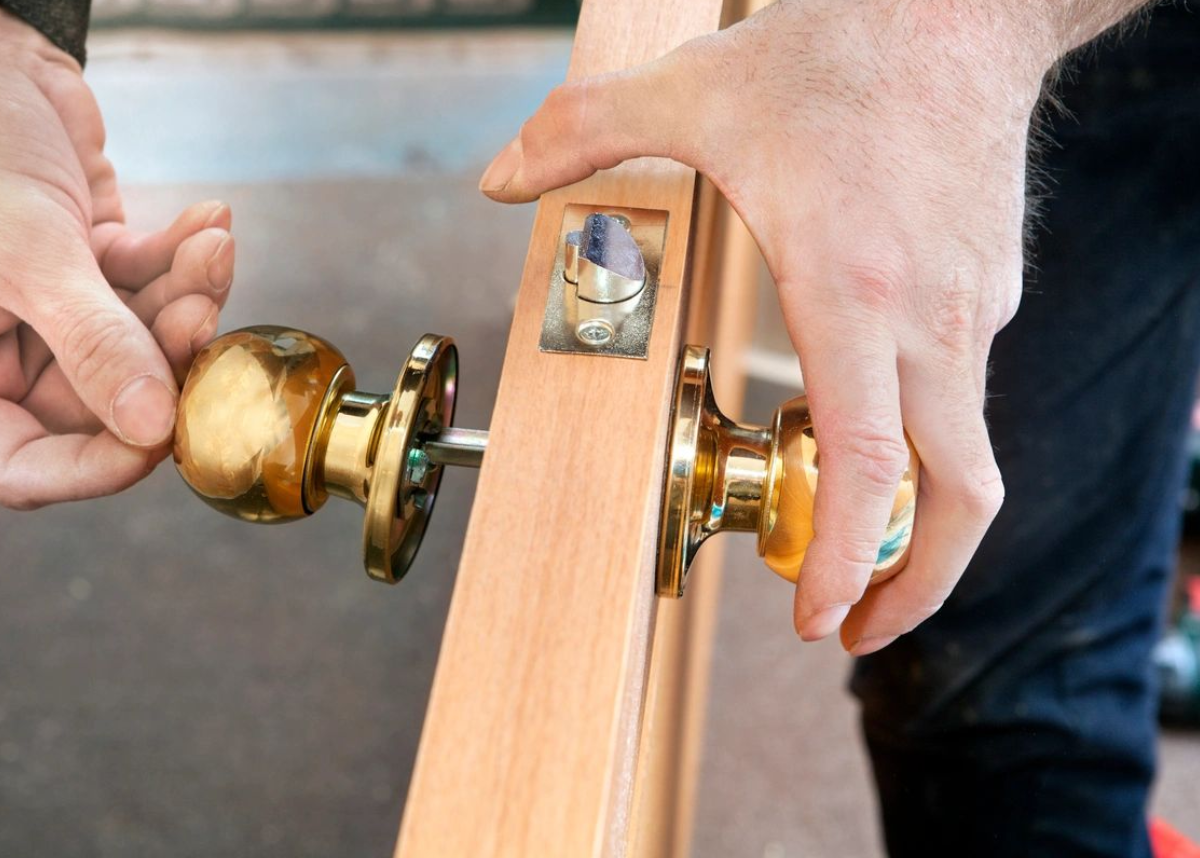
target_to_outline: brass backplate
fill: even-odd
[[[639,359],[647,359],[668,222],[667,211],[577,204],[568,204],[565,208],[549,289],[539,346],[542,352],[595,355]],[[614,324],[611,339],[604,344],[585,344],[577,335],[577,322],[571,318],[565,297],[573,295],[574,286],[564,279],[566,237],[570,232],[582,229],[585,218],[594,213],[605,214],[627,222],[629,231],[641,251],[646,269],[646,282],[635,306],[618,324]],[[613,305],[599,305],[606,311],[611,311]]]
[[[681,355],[671,413],[671,427],[665,464],[664,487],[661,507],[656,572],[656,591],[660,596],[675,598],[682,596],[691,562],[708,533],[703,528],[706,510],[696,511],[696,480],[711,468],[711,457],[703,447],[705,413],[717,413],[709,378],[709,349],[688,344]]]

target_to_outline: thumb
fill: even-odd
[[[40,300],[30,300],[24,316],[55,356],[65,376],[85,405],[103,421],[106,427],[127,445],[152,448],[168,441],[173,433],[177,392],[170,366],[149,331],[109,287],[94,263],[71,272],[51,289],[38,289]]]
[[[689,128],[703,112],[696,102],[705,92],[699,82],[705,65],[704,52],[690,42],[658,60],[627,71],[616,72],[561,85],[553,90],[516,137],[494,159],[480,180],[480,190],[494,200],[511,203],[532,201],[546,191],[582,180],[599,170],[612,167],[628,159],[643,156],[669,157],[697,168]]]

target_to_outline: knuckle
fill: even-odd
[[[1003,503],[1005,492],[1002,477],[997,466],[992,463],[987,466],[964,475],[954,490],[954,495],[959,505],[970,520],[984,525],[992,523]]]
[[[552,89],[544,103],[544,114],[550,121],[552,131],[561,136],[577,137],[584,133],[588,112],[589,92],[595,84],[587,78],[579,81],[561,84]]]
[[[849,296],[852,302],[877,311],[893,311],[902,302],[907,290],[909,279],[904,273],[903,266],[879,262],[854,262],[841,265],[843,279],[849,291]]]
[[[979,337],[979,293],[976,289],[956,283],[946,288],[936,290],[931,297],[926,313],[922,314],[922,322],[928,335],[936,342],[954,352],[966,352]]]
[[[549,146],[568,141],[579,156],[596,169],[608,169],[620,162],[609,144],[612,129],[604,114],[603,94],[607,85],[608,75],[561,84],[550,92],[539,115],[522,130],[522,140],[527,158],[534,158]]]
[[[580,112],[580,104],[587,80],[559,84],[550,91],[545,99],[543,109],[549,114],[563,120],[569,119]]]
[[[104,368],[114,362],[127,344],[124,326],[112,319],[106,311],[97,308],[92,310],[80,309],[69,323],[61,338],[62,360],[72,370],[75,382],[86,387],[94,382]]]
[[[909,464],[909,449],[899,433],[864,425],[847,433],[834,445],[833,456],[841,467],[853,468],[857,475],[869,485],[891,492],[898,484]]]
[[[868,534],[863,532],[855,534],[840,534],[836,536],[833,544],[835,560],[842,564],[863,570],[863,575],[869,575],[869,570],[877,562],[880,548],[880,540],[878,534]]]
[[[1015,281],[1009,284],[999,292],[996,309],[996,316],[994,329],[998,331],[1007,326],[1014,318],[1019,308],[1023,287],[1022,278],[1018,276]]]

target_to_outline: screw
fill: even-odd
[[[603,319],[591,319],[579,323],[576,329],[576,338],[585,345],[596,347],[602,346],[611,342],[616,334],[612,325]]]

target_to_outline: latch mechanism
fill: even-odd
[[[643,359],[647,357],[667,225],[666,211],[621,208],[601,209],[572,204],[565,209],[559,249],[552,275],[539,346],[542,352],[580,353]]]

